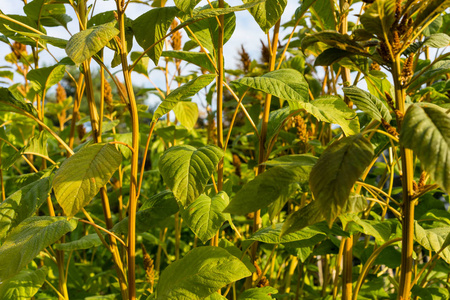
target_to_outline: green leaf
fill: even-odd
[[[395,21],[395,0],[377,0],[365,10],[364,14],[360,18],[361,23],[364,27],[364,29],[371,33],[376,35],[380,38],[384,40],[389,36],[391,28]]]
[[[343,89],[344,93],[358,108],[366,113],[373,119],[375,119],[381,122],[381,118],[389,122],[392,118],[389,111],[388,107],[379,99],[375,96],[355,86],[345,87]]]
[[[301,46],[303,51],[312,45],[318,42],[322,42],[329,46],[337,49],[346,51],[351,52],[357,54],[366,54],[363,47],[352,39],[349,35],[339,33],[335,31],[322,31],[320,32],[306,36],[302,41]]]
[[[66,217],[53,217],[42,216],[38,217],[31,217],[25,220],[11,232],[0,248],[0,283],[19,273],[22,269],[38,255],[41,250],[57,241],[65,234],[75,229],[78,222],[74,219],[67,221]]]
[[[270,286],[264,286],[266,287],[253,288],[245,290],[244,292],[239,295],[238,300],[270,300],[275,299],[270,296],[278,293],[278,290]]]
[[[289,101],[290,110],[304,109],[315,117],[320,121],[326,122],[339,125],[346,135],[353,135],[359,132],[359,121],[354,111],[350,108],[347,105],[339,96],[323,96],[311,102],[306,102],[296,101],[298,102]]]
[[[423,168],[437,184],[439,184],[445,191],[450,192],[450,118],[446,112],[434,105],[429,104],[424,106],[416,105],[411,105],[405,114],[400,134],[400,142],[407,148],[412,149],[420,160]]]
[[[261,76],[255,77],[245,77],[235,82],[259,90],[285,100],[296,102],[300,101],[303,102],[308,102],[309,97],[308,90],[308,84],[303,75],[295,69],[281,69],[275,71],[269,72]]]
[[[193,129],[197,121],[198,117],[198,107],[196,103],[184,101],[179,101],[173,108],[173,110],[178,121],[184,126],[188,129],[191,130]]]
[[[260,174],[251,181],[244,185],[241,190],[239,190],[224,211],[233,214],[243,215],[266,207],[270,204],[278,200],[282,200],[283,204],[287,201],[289,197],[293,192],[292,185],[296,186],[297,183],[307,180],[311,167],[312,166],[307,166],[285,167],[277,166],[266,171]]]
[[[173,58],[180,59],[185,61],[196,65],[207,70],[212,73],[215,73],[215,67],[207,57],[207,54],[202,52],[179,51],[163,51],[161,56]]]
[[[218,46],[219,26],[216,18],[208,18],[198,21],[188,27],[192,31],[196,38],[195,39],[191,33],[192,32],[187,31],[188,36],[197,43],[196,39],[201,43],[203,47],[207,49],[210,53],[214,53]],[[224,44],[229,40],[233,33],[235,29],[236,22],[236,18],[234,13],[230,12],[231,13],[224,14],[224,28],[223,42]],[[209,11],[212,7],[208,4],[198,9],[194,10],[194,19],[197,14],[202,14],[203,11]],[[211,2],[212,6],[217,9],[218,7],[218,1],[213,1],[215,2]],[[225,1],[224,4],[225,8],[228,8],[229,6]]]
[[[204,244],[213,237],[218,231],[224,222],[230,217],[229,214],[223,213],[222,212],[229,202],[228,196],[225,192],[221,191],[216,195],[210,198],[210,197],[204,194],[199,197],[182,212],[182,217],[191,229]]]
[[[431,0],[429,1],[424,2],[421,4],[426,4],[426,7],[421,7],[414,21],[413,27],[416,28],[420,27],[426,24],[428,20],[435,18],[438,15],[445,11],[450,5],[450,0]]]
[[[290,116],[290,111],[289,107],[285,107],[280,109],[272,111],[269,114],[269,118],[267,126],[267,130],[265,147],[267,148],[272,141],[272,139],[276,137],[276,136],[284,125],[285,120]],[[262,121],[262,119],[258,125],[258,130],[261,134]]]
[[[423,43],[423,46],[427,46],[435,48],[442,48],[448,46],[448,45],[450,41],[450,36],[444,33],[435,33],[426,38]]]
[[[80,64],[91,57],[107,45],[109,41],[115,37],[119,32],[119,30],[115,28],[116,21],[83,30],[73,35],[68,42],[66,48],[66,53],[76,64]]]
[[[197,149],[188,145],[181,145],[172,147],[165,151],[159,162],[159,169],[165,183],[172,191],[176,199],[184,206],[191,204],[202,194],[206,185],[220,160],[223,156],[223,151],[219,148],[212,145],[208,145]]]
[[[4,237],[10,229],[14,228],[24,220],[32,216],[46,200],[48,196],[51,187],[49,182],[51,181],[49,177],[45,177],[31,183],[20,189],[1,202],[0,207],[0,240]]]
[[[270,28],[272,28],[282,15],[287,4],[287,0],[267,0],[258,4],[249,9],[249,11],[262,30],[267,34]],[[244,3],[249,3],[254,2],[253,0],[243,0]]]
[[[259,230],[247,239],[265,243],[270,244],[275,244],[295,242],[301,241],[305,242],[315,237],[322,236],[322,239],[326,239],[327,235],[328,228],[324,228],[318,224],[310,226],[294,233],[287,234],[280,237],[282,231],[283,223],[279,223]]]
[[[372,146],[370,142],[360,134],[346,137],[334,143],[326,149],[312,169],[310,175],[310,186],[316,201],[321,208],[321,213],[330,224],[340,215],[343,208],[349,199],[351,189],[356,181],[370,163],[374,154]]]
[[[200,1],[201,0],[174,0],[174,2],[177,8],[186,13],[191,13],[194,8]]]
[[[324,51],[317,56],[314,65],[317,66],[329,66],[337,62],[343,58],[344,58],[354,54],[351,52],[335,48],[329,48]]]
[[[154,46],[147,54],[157,66],[163,49],[164,41],[159,42],[155,45],[154,44],[165,36],[172,22],[179,11],[176,7],[162,7],[160,8],[154,8],[141,15],[133,21],[132,27],[137,43],[145,50],[152,46]]]
[[[1,161],[1,165],[2,169],[6,170],[10,168],[22,155],[27,154],[39,156],[45,158],[49,158],[47,148],[47,137],[45,132],[41,131],[38,136],[34,136],[30,138],[26,146],[23,147],[13,155]]]
[[[177,203],[172,192],[168,190],[166,190],[151,197],[147,200],[144,203],[137,213],[136,216],[136,232],[145,232],[152,228],[156,227],[160,223],[168,218],[178,212],[179,208]],[[113,232],[121,234],[128,234],[128,216],[115,225],[112,230]]]
[[[42,27],[38,28],[36,22],[30,18],[26,16],[20,15],[15,15],[9,14],[8,17],[16,21],[15,22],[1,18],[0,21],[0,32],[8,38],[26,45],[36,46],[36,42],[34,40],[20,34],[14,31],[29,32],[33,32],[32,30],[25,27],[20,24],[23,24],[35,29],[39,29],[44,35],[46,30]]]
[[[100,239],[96,233],[92,233],[94,234],[89,234],[84,236],[77,240],[65,243],[59,243],[54,245],[54,249],[59,250],[66,251],[70,251],[88,249],[101,245],[102,243]]]
[[[16,275],[5,281],[0,285],[0,299],[5,300],[12,300],[31,299],[38,291],[43,285],[47,275],[48,270],[45,266],[41,268],[36,270],[31,270],[25,269],[21,271]]]
[[[311,166],[311,167],[317,162],[318,158],[314,156],[307,154],[294,154],[292,155],[286,155],[279,157],[277,157],[271,160],[265,162],[264,165],[269,166],[274,166],[272,167],[279,166],[285,167],[292,166]]]
[[[414,230],[414,240],[418,242],[421,246],[430,251],[438,252],[443,248],[445,249],[440,252],[439,256],[444,259],[448,263],[450,263],[450,250],[448,247],[448,241],[447,239],[450,233],[450,227],[437,227],[429,229],[425,229],[416,222],[415,221]]]
[[[190,97],[194,95],[199,91],[210,83],[215,77],[215,75],[202,75],[185,84],[172,91],[163,101],[158,107],[153,115],[153,122],[155,122],[161,117],[171,111],[180,100],[184,98]]]
[[[325,220],[325,216],[322,212],[323,208],[320,205],[318,201],[313,201],[303,208],[300,209],[289,215],[285,221],[281,231],[281,236],[283,236],[301,230],[306,227],[320,222]]]
[[[40,41],[46,42],[56,47],[63,49],[65,49],[66,46],[68,41],[63,39],[58,38],[49,36],[48,35],[38,34],[34,32],[28,32],[24,31],[16,30],[12,28],[7,25],[5,25],[6,28],[16,33],[21,36],[28,37],[36,41],[42,40]]]
[[[199,300],[208,296],[228,284],[251,275],[244,263],[227,251],[219,247],[206,246],[192,249],[185,257],[169,265],[162,273],[157,286],[157,299],[172,300]]]
[[[61,81],[64,76],[65,72],[65,65],[56,65],[51,67],[47,67],[30,70],[27,76],[27,78],[32,84],[33,89],[38,93],[42,95],[44,91],[45,91],[54,85]]]
[[[122,156],[115,146],[110,144],[95,144],[86,146],[69,158],[65,160],[57,172],[53,181],[53,187],[57,201],[63,209],[67,216],[72,217],[91,201],[91,200],[108,181],[120,165],[122,160]]]
[[[391,227],[389,223],[385,222],[381,222],[374,220],[363,220],[359,218],[356,214],[351,213],[347,214],[343,214],[339,216],[343,224],[343,228],[346,228],[348,223],[354,225],[350,228],[355,228],[356,231],[364,233],[366,235],[373,236],[376,242],[380,244],[388,241],[391,233]]]
[[[421,85],[431,80],[435,80],[441,76],[448,73],[450,69],[450,60],[441,60],[436,63],[432,66],[426,71],[418,78],[413,81],[408,87],[407,89],[407,93],[415,92],[420,89]],[[413,79],[415,78],[414,76]]]
[[[37,118],[37,112],[33,105],[22,100],[17,99],[12,93],[11,91],[6,88],[0,88],[0,111],[9,112],[14,112],[25,115],[29,114]]]
[[[256,1],[237,6],[222,8],[217,8],[201,9],[192,17],[186,20],[182,23],[178,25],[175,29],[180,29],[190,25],[194,23],[204,19],[211,18],[221,15],[225,15],[233,12],[245,10],[265,1],[266,0],[259,0],[261,1]]]

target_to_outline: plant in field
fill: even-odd
[[[394,299],[450,299],[450,214],[448,210],[450,183],[450,73],[448,0],[378,0],[365,2],[312,0],[302,1],[291,18],[287,0],[245,0],[241,3],[177,0],[173,2],[114,0],[116,10],[96,13],[100,2],[83,0],[15,0],[24,12],[16,15],[0,12],[0,39],[4,48],[11,50],[2,64],[0,86],[0,299]],[[268,39],[261,42],[261,60],[248,51],[244,40],[233,55],[224,54],[224,46],[238,29],[235,21],[243,13],[251,16]],[[143,75],[150,87],[139,87],[132,82],[137,74]],[[130,6],[140,7],[142,13],[133,19],[125,15]],[[147,96],[158,97],[161,103],[150,110]],[[225,69],[224,59],[236,60],[237,69]],[[66,57],[52,56],[54,47],[64,49]],[[46,32],[52,26],[63,29],[57,37]],[[282,24],[282,14],[288,14],[291,19]],[[48,53],[55,62],[42,61]],[[69,26],[76,22],[77,33]]]

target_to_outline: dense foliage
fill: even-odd
[[[0,299],[308,299],[446,299],[450,298],[450,213],[448,209],[450,182],[450,53],[446,51],[450,40],[449,0],[335,0],[303,0],[288,23],[280,22],[288,0],[244,0],[242,5],[221,0],[201,6],[198,0],[175,0],[172,7],[163,0],[115,0],[116,10],[96,14],[97,1],[77,0],[13,0],[23,7],[23,15],[7,15],[0,11],[0,47],[12,48],[0,70],[0,180],[2,201],[0,205]],[[261,57],[252,60],[244,43],[239,52],[226,55],[230,61],[239,56],[239,68],[225,70],[223,45],[234,35],[238,14],[250,14],[268,37],[261,44]],[[56,48],[65,49],[66,57],[56,57],[53,66],[41,61]],[[124,14],[133,5],[141,7],[143,13],[133,20]],[[149,86],[132,85],[133,74],[145,75]],[[61,36],[46,35],[49,27],[61,27]],[[158,107],[148,107],[148,96],[160,98]],[[78,22],[79,32],[69,33],[68,22]],[[150,59],[157,67],[149,68]],[[104,59],[113,53],[112,61]]]

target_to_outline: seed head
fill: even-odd
[[[182,40],[182,36],[180,32],[181,31],[177,31],[172,34],[170,42],[171,45],[173,50],[181,50]],[[177,27],[178,23],[175,18],[171,24],[171,30],[173,30]]]
[[[245,51],[245,49],[243,45],[241,45],[241,50],[238,52],[240,56],[240,60],[242,69],[246,74],[249,70],[251,62],[249,54]]]
[[[269,64],[271,56],[271,54],[269,48],[265,45],[263,41],[261,39],[261,59],[262,63],[266,63]]]
[[[20,59],[22,55],[26,55],[27,53],[26,49],[26,45],[22,44],[18,42],[14,42],[11,48],[11,49],[18,60],[19,59]]]
[[[56,89],[56,97],[57,103],[63,103],[66,99],[67,97],[66,92],[63,86],[59,83]]]

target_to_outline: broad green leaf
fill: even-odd
[[[108,42],[116,36],[120,32],[115,27],[116,21],[111,22],[91,28],[86,29],[75,34],[71,37],[67,44],[66,49],[66,53],[76,64],[80,64],[91,57],[107,45]]]
[[[400,134],[400,142],[407,148],[412,149],[420,160],[423,168],[437,184],[439,184],[446,192],[450,191],[450,116],[436,106],[430,105],[411,105],[406,112],[403,122]]]
[[[258,1],[255,1],[241,5],[237,6],[222,8],[216,8],[202,9],[197,12],[193,17],[189,18],[182,23],[178,25],[175,29],[180,29],[190,25],[194,23],[204,19],[211,18],[221,15],[225,15],[233,12],[245,10],[265,1],[266,0],[262,0]]]
[[[72,217],[91,201],[91,200],[108,181],[120,165],[122,160],[122,156],[115,146],[110,144],[95,144],[86,146],[69,158],[65,160],[55,175],[53,182],[53,187],[57,201],[63,209],[67,216]]]
[[[185,84],[172,91],[163,101],[158,107],[153,115],[153,122],[155,122],[161,117],[171,111],[180,100],[184,98],[190,97],[194,95],[199,91],[210,83],[215,77],[215,75],[202,75]]]
[[[0,239],[4,238],[8,231],[36,213],[37,209],[44,203],[48,196],[51,187],[49,182],[51,181],[49,177],[45,177],[31,183],[20,189],[11,195],[2,202],[0,204]]]
[[[215,68],[214,66],[208,58],[206,53],[199,52],[181,51],[163,51],[161,56],[167,57],[184,60],[185,61],[194,64],[207,70],[212,73],[215,73]]]
[[[134,71],[141,74],[145,76],[148,76],[148,67],[149,57],[145,55],[141,58],[133,69],[133,71]],[[135,62],[142,53],[143,52],[131,52],[130,57],[133,62]]]
[[[267,166],[281,166],[285,167],[290,166],[311,166],[311,167],[316,163],[318,158],[314,156],[306,154],[295,154],[291,155],[288,155],[277,157],[264,163]]]
[[[173,193],[168,190],[166,190],[151,197],[144,202],[142,206],[139,210],[136,215],[136,232],[145,232],[154,227],[155,227],[164,220],[178,212],[179,208],[177,202],[174,197]],[[115,224],[112,230],[116,233],[123,234],[128,234],[128,217]]]
[[[408,87],[407,89],[407,93],[414,92],[415,92],[425,83],[430,81],[431,80],[438,78],[438,77],[448,73],[450,69],[450,60],[441,60],[436,63],[432,66],[418,78],[412,82],[411,83]]]
[[[25,269],[21,271],[16,275],[1,283],[0,286],[0,299],[5,300],[14,300],[31,299],[38,291],[43,285],[47,275],[48,271],[47,267],[43,266],[42,268],[35,270],[31,270]]]
[[[325,217],[321,210],[325,209],[321,207],[318,201],[313,201],[303,208],[300,209],[289,215],[285,221],[281,231],[281,236],[287,235],[301,230],[306,227],[320,222],[325,220]]]
[[[347,105],[339,96],[323,96],[310,102],[295,101],[289,101],[290,110],[304,109],[315,117],[320,121],[326,122],[339,125],[346,135],[353,135],[359,132],[359,121],[354,111],[350,108]]]
[[[31,38],[32,39],[36,41],[42,40],[43,42],[47,42],[47,43],[59,48],[64,49],[65,49],[66,46],[68,41],[66,40],[50,36],[36,33],[34,32],[27,32],[23,31],[15,30],[7,25],[5,25],[6,28],[22,36]]]
[[[172,191],[175,197],[183,206],[187,206],[196,200],[203,192],[206,185],[217,166],[220,160],[223,156],[223,151],[218,147],[211,145],[205,146],[198,149],[188,145],[181,145],[172,147],[165,151],[159,162],[159,169],[165,183]]]
[[[65,243],[60,243],[53,245],[56,250],[70,251],[88,249],[101,245],[102,243],[100,239],[96,233],[92,233],[94,234],[89,234],[84,236],[77,240]]]
[[[270,286],[264,286],[266,287],[253,288],[245,290],[243,293],[239,294],[238,300],[270,300],[275,299],[270,295],[273,295],[278,294],[278,290]]]
[[[345,94],[358,108],[366,113],[373,119],[375,119],[381,122],[381,118],[389,122],[392,118],[389,111],[388,107],[379,99],[375,96],[355,86],[345,87],[344,86],[343,90]]]
[[[30,70],[26,78],[32,83],[33,89],[37,92],[41,94],[49,88],[61,81],[64,76],[65,72],[65,65],[56,65],[51,67],[47,67]]]
[[[326,239],[327,235],[328,228],[324,228],[318,224],[307,227],[299,231],[292,233],[284,235],[280,237],[282,231],[283,223],[278,223],[259,230],[247,239],[265,243],[270,244],[275,244],[295,242],[302,241],[307,241],[315,237],[322,236],[322,239]]]
[[[284,204],[293,192],[292,185],[296,186],[298,182],[306,181],[312,166],[305,166],[285,167],[277,166],[262,173],[246,184],[236,194],[224,211],[233,214],[243,215],[266,207],[270,204],[278,200],[283,200]]]
[[[210,197],[204,194],[200,195],[197,199],[182,211],[182,217],[187,224],[203,243],[205,243],[213,237],[218,231],[222,225],[230,216],[227,214],[222,212],[228,204],[229,200],[228,195],[222,191],[216,195],[210,198]]]
[[[313,16],[314,21],[321,30],[333,30],[338,27],[336,27],[335,4],[331,1],[326,1],[321,0],[315,1],[311,4],[310,11],[315,11],[315,16]],[[318,18],[314,17],[318,15]]]
[[[294,102],[308,102],[309,97],[308,90],[308,84],[301,73],[293,69],[282,69],[273,71],[257,77],[245,77],[237,81],[238,83],[264,92],[275,96],[282,99]]]
[[[413,27],[416,28],[420,27],[426,24],[427,21],[434,18],[438,15],[445,11],[450,5],[450,0],[430,0],[422,3],[426,5],[426,7],[421,7],[414,21]]]
[[[194,23],[194,24],[189,25],[189,29],[192,31],[195,36],[194,38],[190,31],[187,31],[188,36],[194,41],[198,40],[202,45],[205,48],[211,53],[215,53],[218,46],[218,42],[219,28],[218,23],[216,18],[207,18]],[[229,40],[233,33],[235,29],[236,22],[236,18],[234,13],[228,13],[224,15],[224,28],[223,42],[224,44]],[[198,9],[194,10],[194,17],[199,14],[201,14],[204,10],[208,11],[212,7],[208,4]],[[218,7],[218,1],[213,1],[215,2],[211,2],[212,6],[217,9]],[[228,8],[229,6],[225,1],[224,4],[225,8]]]
[[[147,52],[148,57],[157,65],[163,49],[164,42],[162,41],[156,44],[155,43],[162,39],[166,34],[172,22],[179,11],[176,7],[162,7],[160,8],[154,8],[141,15],[133,21],[132,27],[137,43],[145,50],[154,44],[154,46],[151,50]]]
[[[329,46],[337,49],[359,54],[365,53],[364,48],[359,44],[356,41],[352,40],[350,36],[346,34],[342,34],[335,31],[323,31],[308,36],[303,39],[301,44],[303,51],[310,46],[318,42],[322,42]]]
[[[315,61],[314,64],[316,66],[329,66],[337,62],[343,58],[344,58],[354,54],[353,53],[348,51],[335,48],[329,48],[324,51],[317,56]]]
[[[26,45],[36,46],[36,42],[34,40],[20,34],[14,31],[29,32],[33,32],[32,30],[27,28],[21,25],[23,24],[32,28],[37,29],[45,35],[45,31],[43,27],[38,28],[36,22],[30,18],[26,16],[20,15],[14,15],[10,14],[6,16],[16,21],[15,22],[1,18],[0,19],[0,33],[1,33],[8,38]]]
[[[290,111],[289,107],[285,107],[280,109],[272,111],[269,114],[269,118],[267,126],[267,130],[265,147],[267,148],[271,142],[273,138],[275,138],[277,134],[281,129],[284,125],[285,120],[289,117],[291,112]],[[258,129],[260,133],[261,131],[262,123],[262,119],[258,125]]]
[[[194,248],[181,259],[170,264],[162,273],[156,289],[157,295],[157,300],[199,300],[208,296],[228,284],[251,275],[251,273],[242,261],[232,255],[227,251],[219,247],[206,246],[202,247]]]
[[[0,111],[9,112],[15,112],[21,114],[29,114],[37,118],[37,112],[33,105],[22,100],[17,99],[12,93],[11,91],[6,88],[0,88]]]
[[[173,108],[173,110],[178,121],[189,130],[193,129],[196,123],[197,123],[198,115],[198,107],[196,103],[192,102],[184,101],[179,101]]]
[[[371,143],[364,137],[360,134],[346,137],[334,143],[326,149],[312,169],[310,175],[310,188],[315,198],[315,202],[321,207],[321,213],[330,224],[340,215],[349,198],[351,189],[356,181],[371,161],[374,154]]]
[[[373,236],[376,242],[380,244],[388,241],[391,233],[391,227],[389,223],[385,222],[381,222],[374,220],[364,220],[360,218],[355,214],[350,213],[348,214],[343,214],[339,216],[343,224],[343,228],[347,227],[349,223],[356,231],[364,233],[366,235]]]
[[[304,14],[306,13],[310,6],[314,4],[318,0],[304,0],[306,1],[302,1],[300,6],[296,9],[295,14],[295,19],[298,20],[298,18],[303,17]]]
[[[194,8],[200,1],[201,0],[174,0],[174,2],[177,8],[186,13],[191,13]]]
[[[447,238],[450,233],[450,226],[444,227],[437,227],[429,229],[425,229],[421,226],[420,226],[418,222],[415,222],[414,229],[414,238],[420,245],[426,249],[434,252],[438,252],[444,245],[445,249],[438,255],[441,257],[448,263],[450,263],[450,250],[448,247],[448,242]]]
[[[227,298],[223,296],[216,292],[217,293],[214,293],[203,299],[206,300],[227,300]]]
[[[435,33],[424,39],[423,46],[427,46],[435,48],[442,48],[448,46],[448,45],[450,41],[450,36],[444,33]]]
[[[385,39],[389,37],[390,31],[392,26],[395,21],[395,4],[396,0],[377,0],[365,10],[364,14],[359,18],[365,30],[371,33],[376,35],[380,38]]]
[[[287,0],[267,0],[263,2],[256,5],[249,9],[249,11],[262,30],[267,34],[270,28],[272,28],[282,15],[287,4]],[[250,3],[255,1],[249,0],[243,0],[244,3]]]
[[[1,161],[1,165],[2,169],[6,170],[10,168],[22,155],[27,154],[39,156],[45,158],[49,158],[47,148],[47,137],[45,132],[41,131],[38,136],[34,136],[28,141],[27,145],[23,147],[13,155]]]
[[[38,255],[41,250],[57,241],[65,234],[74,230],[77,225],[77,220],[73,219],[68,222],[66,217],[54,217],[41,216],[37,217],[32,217],[28,218],[15,228],[11,232],[0,248],[0,283],[19,273],[22,269]]]

